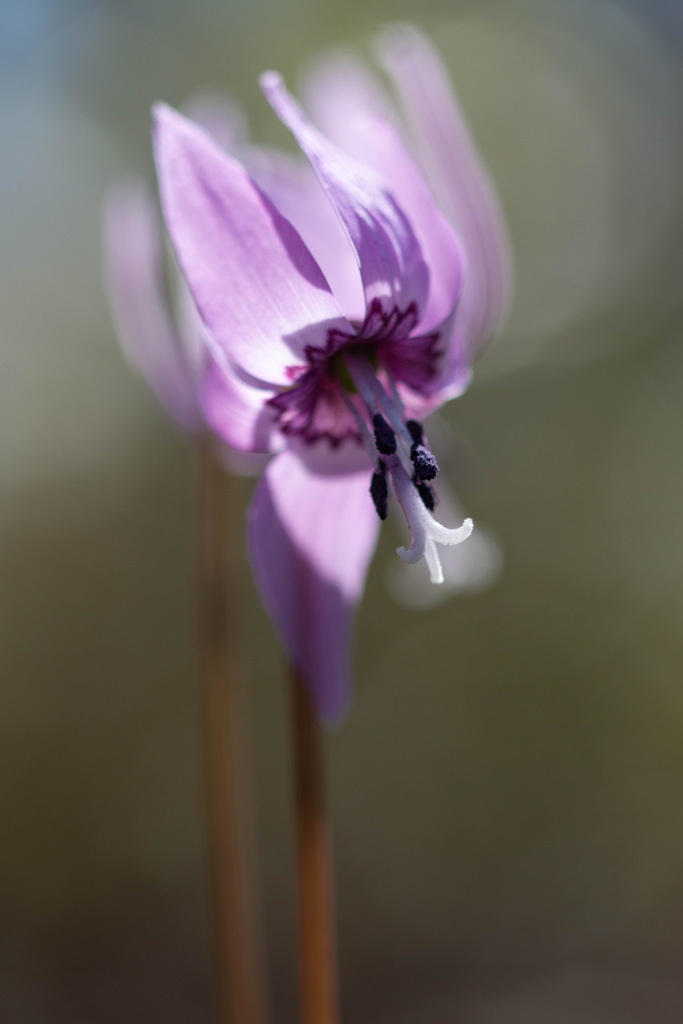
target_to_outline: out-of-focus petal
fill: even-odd
[[[462,248],[454,231],[435,202],[421,171],[417,167],[392,119],[390,107],[374,77],[357,61],[337,56],[318,64],[307,78],[307,93],[325,131],[352,157],[367,164],[384,180],[390,183],[391,190],[415,231],[430,272],[429,296],[426,307],[420,314],[419,333],[427,333],[442,323],[454,307],[459,297],[462,283],[464,258]]]
[[[215,434],[228,445],[241,452],[267,453],[272,450],[273,442],[272,432],[276,421],[276,414],[266,403],[272,393],[254,388],[243,381],[227,365],[219,366],[216,360],[207,353],[207,363],[202,378],[200,390],[200,400],[206,423]]]
[[[231,97],[211,92],[195,93],[183,106],[182,113],[202,128],[226,151],[236,156],[240,155],[241,149],[247,145],[249,136],[248,120],[242,106]]]
[[[280,76],[274,72],[268,72],[261,77],[262,88],[275,112],[294,135],[301,148],[310,160],[341,221],[356,252],[368,308],[373,300],[378,300],[384,312],[390,316],[396,307],[403,310],[415,303],[419,313],[423,313],[429,290],[429,272],[421,248],[409,221],[387,185],[369,169],[338,150],[310,123],[299,106],[287,91]]]
[[[176,266],[174,297],[175,321],[182,338],[184,353],[196,380],[200,380],[204,367],[207,355],[207,345],[205,340],[206,330],[185,280]]]
[[[336,50],[324,55],[311,64],[302,78],[301,91],[305,107],[320,130],[337,146],[363,162],[363,155],[357,152],[352,130],[350,138],[349,127],[360,114],[396,121],[395,108],[378,76],[351,52]]]
[[[344,314],[352,321],[363,322],[365,302],[358,265],[352,248],[336,213],[309,163],[302,158],[296,159],[281,151],[252,147],[245,162],[252,177],[268,196],[283,216],[293,224],[321,268]]]
[[[306,345],[325,347],[329,329],[349,331],[348,321],[343,317],[318,265],[293,228],[235,160],[226,154],[199,128],[167,106],[155,107],[155,152],[165,218],[178,258],[203,320],[219,348],[254,377],[277,384],[288,384],[287,367],[303,362]]]
[[[169,414],[187,431],[194,433],[201,429],[202,420],[196,393],[196,375],[173,320],[163,287],[160,225],[153,200],[142,183],[131,181],[111,193],[106,204],[104,234],[107,291],[121,343],[130,362],[142,373]]]
[[[361,597],[370,560],[375,547],[379,523],[368,492],[369,472],[322,476],[313,472],[291,451],[285,451],[271,462],[255,494],[250,513],[248,532],[251,559],[261,596],[292,661],[310,688],[319,715],[328,722],[336,721],[346,710],[350,696],[350,656],[354,608]]]
[[[411,26],[396,26],[382,33],[378,43],[380,59],[393,80],[405,110],[416,144],[417,150],[439,202],[461,238],[467,255],[467,271],[459,312],[472,352],[478,352],[496,331],[505,312],[511,288],[512,259],[504,220],[495,190],[477,151],[442,62],[426,39]]]

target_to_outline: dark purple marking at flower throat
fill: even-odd
[[[269,400],[269,405],[277,411],[279,428],[286,435],[297,435],[310,444],[325,440],[333,449],[346,442],[365,446],[376,469],[371,476],[370,493],[379,518],[386,519],[388,506],[387,457],[394,466],[401,465],[424,505],[430,512],[434,507],[434,495],[428,484],[439,473],[436,460],[425,443],[423,427],[415,420],[406,418],[397,383],[419,394],[438,371],[440,332],[419,336],[412,336],[418,322],[418,309],[414,302],[402,313],[396,307],[387,314],[378,299],[371,302],[364,324],[353,334],[329,329],[325,348],[309,346],[305,349],[306,365],[290,367],[287,373],[293,383]]]
[[[363,441],[357,419],[349,407],[349,399],[355,403],[364,420],[372,424],[372,415],[368,418],[349,375],[344,358],[345,352],[365,355],[379,376],[391,375],[393,379],[419,394],[422,386],[434,377],[441,357],[439,332],[421,336],[410,337],[418,322],[418,306],[413,302],[402,312],[396,307],[389,312],[384,311],[378,299],[372,299],[364,322],[354,334],[329,329],[324,349],[308,345],[305,350],[306,364],[288,368],[291,385],[270,399],[268,404],[277,411],[279,428],[286,435],[298,435],[311,444],[325,440],[334,448],[347,441],[360,445]]]

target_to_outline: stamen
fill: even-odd
[[[378,470],[372,474],[370,489],[370,493],[378,515],[383,522],[387,518],[388,510],[388,485],[386,475],[386,465],[382,459],[378,459]]]
[[[377,378],[374,370],[365,356],[350,353],[346,358],[348,368],[353,380],[361,397],[373,414],[380,411],[380,407],[387,417],[396,434],[402,437],[409,446],[411,439],[399,410],[384,389]]]
[[[396,415],[396,411],[390,402],[386,405],[387,397],[375,376],[374,371],[365,357],[349,352],[345,352],[345,360],[349,373],[361,399],[372,418],[374,427],[375,417],[381,414],[378,403],[378,399],[384,399],[382,404],[396,433],[405,440],[405,444],[394,449],[404,466],[407,473],[412,474],[412,466],[409,457],[410,436],[400,416]],[[383,454],[380,447],[378,451]]]
[[[434,457],[424,446],[418,443],[414,443],[411,448],[410,457],[415,469],[415,476],[420,481],[428,481],[435,478],[438,472],[438,466]]]
[[[432,488],[426,483],[415,480],[414,484],[421,499],[428,511],[433,512],[435,508],[435,497]]]
[[[438,472],[438,466],[435,458],[424,443],[424,431],[422,425],[414,419],[406,420],[406,426],[412,439],[410,457],[415,469],[415,476],[418,481],[428,481],[434,479]]]
[[[373,415],[378,413],[379,411],[371,384],[374,374],[366,369],[365,362],[363,358],[346,353],[345,358],[346,364],[353,383],[366,407]]]
[[[405,419],[405,410],[403,402],[398,390],[396,382],[392,374],[385,368],[385,373],[390,389],[393,401],[400,413],[402,418]]]
[[[375,442],[377,450],[380,454],[386,456],[393,455],[396,451],[396,437],[388,422],[380,413],[375,413],[372,420],[373,425]]]
[[[372,462],[376,455],[374,440],[367,424],[357,407],[352,397],[346,391],[342,389],[341,394],[346,404],[353,416],[358,426],[361,437]]]
[[[423,445],[424,433],[422,425],[417,421],[413,419],[406,420],[406,426],[411,436],[412,440],[415,445]]]
[[[433,584],[442,582],[443,578],[436,544],[450,546],[460,543],[468,538],[473,530],[472,519],[466,519],[460,528],[448,529],[434,520],[425,506],[423,497],[406,473],[397,457],[392,457],[387,464],[395,490],[411,532],[411,547],[407,550],[403,547],[398,547],[397,552],[403,561],[412,564],[425,557]]]
[[[375,397],[388,417],[396,433],[403,438],[407,445],[409,446],[411,442],[411,437],[405,422],[401,411],[384,389],[379,381],[373,374],[371,380],[371,382]]]

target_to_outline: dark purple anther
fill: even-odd
[[[406,426],[410,434],[412,440],[415,445],[422,445],[424,434],[422,425],[417,421],[413,419],[406,420]]]
[[[425,507],[431,512],[433,512],[435,508],[435,498],[433,490],[427,483],[421,482],[416,482],[415,485],[419,495]]]
[[[410,457],[414,467],[415,476],[418,481],[428,481],[435,478],[438,472],[438,466],[434,457],[431,452],[422,445],[414,443],[411,449]]]
[[[396,438],[394,432],[385,418],[380,413],[376,413],[373,417],[373,424],[375,444],[378,452],[382,455],[388,456],[393,455],[396,451]]]
[[[370,493],[378,515],[381,521],[387,519],[388,509],[388,485],[386,477],[386,464],[380,459],[378,462],[378,469],[372,476],[370,488]]]

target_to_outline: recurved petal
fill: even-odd
[[[379,522],[369,496],[369,471],[341,474],[316,474],[289,449],[274,458],[257,488],[250,512],[248,535],[251,559],[260,594],[293,663],[309,686],[319,715],[328,722],[336,721],[345,712],[350,698],[350,656],[354,610],[362,594],[368,566],[375,547]]]
[[[295,230],[236,161],[222,151],[201,129],[173,110],[161,104],[155,108],[155,152],[165,219],[180,263],[203,320],[219,347],[234,361],[254,377],[277,384],[288,383],[286,367],[304,362],[306,345],[324,347],[329,329],[350,330],[317,264]]]
[[[467,274],[459,309],[459,317],[464,324],[471,350],[476,353],[488,342],[499,326],[507,306],[512,283],[512,258],[504,220],[496,192],[478,153],[442,62],[428,41],[412,26],[395,26],[383,33],[378,42],[379,55],[396,88],[406,113],[418,151],[438,200],[461,238],[467,255]]]
[[[142,182],[131,181],[110,192],[105,208],[104,238],[107,293],[121,343],[129,360],[144,376],[167,411],[185,430],[194,433],[201,429],[202,421],[196,390],[197,380],[188,352],[174,322],[162,284],[162,257],[159,221],[153,200]]]
[[[394,197],[389,186],[367,167],[338,150],[310,123],[300,107],[287,91],[280,76],[274,72],[268,72],[261,77],[262,88],[276,114],[292,132],[313,166],[344,227],[357,256],[368,307],[374,298],[379,300],[385,313],[389,316],[397,306],[402,311],[414,303],[420,313],[424,308],[429,289],[429,272],[418,240],[405,212]]]
[[[266,402],[272,393],[255,388],[240,379],[226,362],[222,367],[207,351],[205,368],[200,389],[200,400],[205,420],[210,429],[227,445],[241,452],[264,453],[273,450],[274,441],[273,434],[276,417]]]
[[[420,333],[427,333],[440,324],[453,310],[461,295],[464,273],[464,256],[462,247],[455,232],[437,205],[421,172],[408,152],[398,131],[388,120],[361,114],[349,124],[349,136],[354,133],[356,150],[364,153],[368,164],[387,180],[391,181],[392,192],[408,218],[417,237],[429,269],[429,294],[418,323]]]
[[[352,157],[367,164],[384,180],[391,183],[391,191],[408,218],[417,237],[429,269],[430,285],[426,308],[421,311],[419,330],[425,334],[441,323],[453,309],[459,297],[463,279],[464,254],[455,232],[437,205],[421,171],[408,151],[395,122],[390,105],[373,75],[361,64],[349,57],[334,55],[327,61],[322,61],[310,71],[306,81],[306,93],[314,113],[326,133]]]

